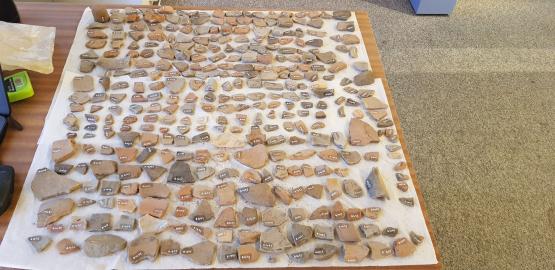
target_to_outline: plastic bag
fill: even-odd
[[[8,23],[0,21],[0,63],[4,70],[25,69],[47,74],[52,73],[53,69],[52,58],[54,47],[55,32],[57,28],[12,23]]]

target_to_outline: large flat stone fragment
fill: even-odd
[[[80,188],[81,184],[64,176],[59,175],[45,168],[38,170],[31,184],[31,189],[35,197],[36,198],[41,201],[54,197],[70,193]]]
[[[89,257],[102,257],[110,255],[122,250],[127,246],[127,241],[124,239],[118,236],[110,234],[97,234],[89,237],[85,240],[83,248],[84,253]]]

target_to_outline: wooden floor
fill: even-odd
[[[45,75],[34,72],[29,73],[35,94],[33,98],[13,104],[12,115],[25,127],[25,131],[17,131],[9,129],[4,142],[0,147],[0,163],[13,166],[16,172],[15,187],[15,192],[11,208],[0,217],[0,240],[2,239],[7,227],[36,149],[36,144],[44,124],[44,120],[57,87],[63,67],[74,37],[76,28],[86,5],[38,3],[18,3],[19,12],[23,23],[28,24],[56,27],[55,51],[53,57],[54,70],[52,74]],[[362,34],[371,66],[375,76],[383,80],[385,89],[398,133],[409,168],[413,183],[417,192],[427,226],[433,241],[438,261],[440,261],[440,257],[434,236],[429,221],[420,189],[413,166],[407,151],[391,91],[387,83],[375,39],[367,13],[362,11],[357,11],[356,15]],[[441,263],[434,265],[393,267],[376,267],[380,269],[441,269]],[[183,9],[205,9],[207,8],[183,7]]]

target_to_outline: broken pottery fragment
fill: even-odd
[[[172,256],[177,255],[179,254],[181,249],[179,243],[171,239],[165,239],[160,241],[160,255],[165,256]]]
[[[253,147],[249,149],[236,152],[234,155],[235,159],[244,165],[254,169],[258,169],[263,167],[267,163],[268,157],[266,150],[266,147],[262,144],[258,144]]]
[[[345,193],[349,196],[353,198],[358,198],[362,197],[364,192],[362,188],[355,180],[351,179],[347,179],[342,182],[343,189]]]
[[[323,219],[330,219],[331,217],[331,213],[329,208],[325,206],[320,206],[312,212],[309,218],[310,220]]]
[[[369,248],[369,255],[370,259],[375,260],[377,260],[389,257],[393,255],[393,249],[389,246],[386,244],[376,241],[369,241],[367,244]]]
[[[288,190],[280,186],[274,186],[273,191],[276,197],[283,203],[287,205],[288,205],[292,202],[292,198]]]
[[[340,155],[347,165],[355,165],[359,163],[361,161],[362,157],[359,152],[355,151],[348,151],[342,150],[344,151],[340,151]]]
[[[314,229],[314,237],[317,239],[326,240],[330,240],[330,241],[334,240],[334,230],[332,226],[328,226],[319,224],[315,224]]]
[[[256,248],[254,244],[244,244],[246,245],[241,245],[237,248],[237,252],[239,261],[241,264],[250,263],[256,262],[259,259],[260,255]]]
[[[368,193],[371,198],[383,200],[385,199],[389,200],[389,195],[387,189],[385,185],[385,181],[378,167],[374,167],[370,173],[369,174],[365,181],[366,188]]]
[[[112,181],[102,180],[104,181],[100,181],[100,194],[104,196],[110,196],[117,195],[119,192],[121,181]]]
[[[360,223],[359,228],[365,238],[370,238],[378,236],[382,233],[381,232],[378,226],[374,224],[361,224]]]
[[[74,77],[72,82],[73,84],[73,90],[76,92],[89,92],[93,90],[94,88],[94,81],[92,76],[86,75],[84,76],[78,76]]]
[[[314,259],[320,261],[327,260],[331,258],[337,254],[339,249],[335,246],[330,244],[324,244],[317,244],[314,248],[313,252],[312,252]]]
[[[194,212],[193,212],[189,215],[189,219],[191,219],[191,220],[199,223],[208,221],[214,218],[214,213],[210,204],[207,200],[202,200],[197,206]]]
[[[159,233],[166,229],[168,226],[168,221],[154,217],[148,214],[146,214],[139,219],[139,226],[141,230],[142,233]]]
[[[29,242],[36,252],[41,252],[43,251],[49,246],[52,241],[52,239],[50,237],[42,235],[35,235],[37,236],[32,236],[27,238],[28,242]]]
[[[62,255],[68,254],[79,251],[80,249],[81,248],[74,243],[74,242],[67,238],[65,238],[56,243],[56,247],[58,251],[59,254]]]
[[[168,170],[164,167],[155,165],[143,165],[142,167],[145,172],[146,172],[148,176],[151,181],[155,181],[156,180],[166,172]]]
[[[196,168],[195,169],[194,173],[196,178],[197,179],[201,181],[209,178],[214,175],[216,171],[213,167],[205,166],[200,166]]]
[[[90,216],[87,220],[88,227],[88,231],[93,232],[103,232],[108,231],[112,229],[112,215],[108,213],[95,213]]]
[[[128,248],[128,258],[130,263],[135,264],[139,263],[144,260],[148,260],[152,262],[155,261],[159,253],[160,244],[157,238],[154,234],[144,234],[129,242]]]
[[[232,182],[224,182],[226,183],[218,184],[216,187],[216,201],[219,206],[232,205],[236,203],[237,201],[235,193],[236,187],[236,185]]]
[[[217,239],[219,243],[229,243],[233,242],[233,230],[231,229],[220,229],[216,234]]]
[[[295,246],[300,246],[309,241],[312,239],[313,231],[312,227],[296,223],[292,223],[287,233],[287,236],[290,242]]]
[[[323,160],[328,161],[335,162],[339,161],[339,152],[334,149],[327,149],[318,152],[318,157],[322,159]]]
[[[123,181],[126,180],[139,178],[142,173],[142,167],[138,165],[128,165],[120,164],[118,167],[118,172],[119,180]]]
[[[222,148],[240,148],[245,146],[245,141],[238,136],[232,133],[224,133],[219,135],[213,140],[211,142],[214,146]]]
[[[183,248],[181,251],[183,255],[194,263],[201,265],[210,265],[213,263],[216,252],[216,245],[210,241],[203,241],[192,246]]]
[[[217,257],[219,262],[222,263],[230,262],[235,261],[238,259],[237,250],[237,248],[231,245],[227,245],[225,244],[219,246],[217,252]]]
[[[311,251],[299,251],[301,252],[296,252],[288,254],[289,260],[291,262],[297,263],[299,264],[303,264],[312,259],[313,255]]]
[[[117,172],[117,162],[116,162],[112,160],[91,160],[90,163],[90,167],[93,173],[98,180],[101,180],[106,177]]]
[[[371,143],[379,143],[379,138],[378,133],[367,123],[361,120],[356,118],[352,118],[349,124],[349,143],[354,146],[363,146],[367,145]]]
[[[285,236],[277,227],[273,227],[267,231],[261,233],[260,238],[259,251],[267,253],[279,253],[284,252],[293,247],[292,246]]]
[[[288,159],[293,160],[304,160],[309,158],[315,155],[316,153],[316,151],[312,149],[304,149],[306,150],[301,150],[294,153],[288,157]]]
[[[72,140],[66,139],[62,140],[53,141],[51,151],[52,159],[55,163],[59,163],[64,161],[70,158],[75,154],[76,150],[75,144]]]
[[[341,196],[343,192],[338,180],[339,179],[332,178],[328,178],[326,181],[326,190],[331,200],[334,200]]]
[[[312,184],[308,186],[307,186],[305,190],[305,193],[310,196],[316,199],[320,199],[322,195],[324,187],[323,185],[317,184]]]
[[[193,186],[193,197],[198,199],[202,199],[209,200],[214,199],[214,187],[211,186],[199,185],[198,184]]]
[[[147,197],[142,200],[139,205],[138,212],[141,215],[150,215],[157,218],[161,218],[164,216],[169,204],[169,203],[168,199],[160,199],[151,197]]]
[[[258,212],[256,208],[246,207],[244,207],[241,212],[240,217],[241,223],[248,226],[251,226],[257,223],[259,218],[258,217]]]
[[[362,102],[365,109],[371,111],[376,110],[380,110],[387,109],[388,106],[376,97],[372,96],[371,97],[367,97],[362,99]]]
[[[74,204],[75,204],[73,200],[66,198],[61,199],[55,199],[47,201],[41,204],[38,209],[36,227],[40,228],[44,227],[57,221],[63,217],[70,214],[73,210]]]
[[[413,244],[418,245],[422,244],[423,240],[424,240],[424,236],[418,234],[413,231],[412,230],[409,234],[410,238],[413,243]]]
[[[361,244],[349,244],[345,243],[344,245],[343,243],[343,258],[345,262],[352,263],[357,263],[363,260],[367,256],[369,252],[369,248],[365,245]]]
[[[364,86],[369,85],[374,83],[375,78],[373,75],[372,71],[365,71],[356,75],[353,79],[354,84],[357,86]]]
[[[245,201],[257,205],[272,207],[275,205],[276,198],[272,192],[271,186],[265,183],[260,183],[262,184],[257,184],[244,187],[237,189],[237,191]]]
[[[396,239],[393,243],[393,245],[394,255],[398,257],[406,257],[411,255],[415,252],[416,248],[416,245],[406,238],[404,237],[402,238]]]
[[[305,210],[307,209],[296,207],[292,207],[288,209],[288,215],[291,221],[297,222],[302,221],[308,218],[308,212]]]
[[[230,207],[227,207],[220,211],[220,212],[217,218],[214,223],[214,227],[219,228],[235,228],[239,226],[239,218],[237,213],[234,208]]]
[[[195,182],[195,178],[188,163],[184,161],[175,161],[173,165],[171,167],[168,174],[167,181],[169,183],[174,183],[178,184],[191,183]]]
[[[132,148],[126,147],[124,148],[120,147],[116,147],[115,150],[116,155],[121,163],[125,163],[129,162],[134,161],[138,153],[138,151],[136,148],[130,147]]]
[[[397,228],[391,227],[387,227],[382,231],[382,235],[390,237],[394,237],[398,234],[399,230]]]
[[[166,184],[160,183],[141,183],[139,186],[139,194],[144,198],[148,197],[163,198],[168,198],[170,193],[170,190]]]
[[[239,242],[241,245],[251,243],[255,243],[258,241],[261,234],[260,232],[256,231],[247,230],[241,229],[243,230],[239,230],[238,234]]]
[[[143,163],[149,159],[151,157],[157,152],[157,149],[155,148],[149,147],[145,147],[139,154],[136,158],[135,160],[139,163]]]
[[[135,218],[131,217],[127,215],[121,215],[115,225],[114,228],[116,231],[131,231],[135,230],[136,226],[136,222]]]
[[[361,240],[357,229],[352,223],[348,222],[339,222],[341,223],[336,223],[335,228],[335,230],[339,240],[343,242],[358,242]]]
[[[261,219],[262,224],[269,227],[275,227],[279,226],[283,224],[287,221],[287,215],[284,211],[274,208],[270,208],[262,212]]]
[[[399,199],[400,203],[401,203],[407,206],[412,207],[413,207],[415,203],[414,198],[403,197],[399,197]]]

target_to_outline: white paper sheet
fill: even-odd
[[[45,121],[45,125],[31,166],[16,208],[0,248],[0,266],[37,269],[154,269],[207,268],[191,262],[182,255],[167,257],[161,256],[154,262],[144,261],[136,265],[128,264],[126,251],[102,258],[89,258],[82,252],[60,256],[53,245],[63,238],[69,238],[79,245],[83,244],[85,239],[94,233],[84,231],[76,232],[67,230],[57,234],[49,234],[45,228],[35,228],[36,212],[41,202],[35,199],[30,189],[30,184],[37,170],[44,167],[53,168],[50,152],[50,142],[65,137],[66,130],[61,120],[69,111],[67,98],[72,94],[71,82],[74,76],[78,75],[79,54],[85,52],[86,26],[93,21],[91,12],[87,7],[79,24],[74,42],[68,57],[60,83]],[[380,152],[380,162],[362,162],[350,168],[349,178],[356,180],[364,188],[364,181],[373,166],[378,166],[385,178],[391,199],[384,202],[371,199],[366,195],[361,198],[353,199],[343,194],[339,199],[346,208],[352,207],[363,208],[373,206],[383,207],[384,215],[376,221],[365,218],[353,223],[375,223],[382,229],[389,226],[399,228],[398,237],[407,237],[410,230],[425,236],[424,241],[412,256],[404,258],[393,257],[376,261],[367,259],[355,264],[344,263],[337,256],[327,261],[312,260],[304,264],[290,263],[286,255],[279,255],[276,263],[269,264],[264,255],[255,263],[244,265],[233,263],[222,264],[216,261],[210,268],[248,267],[298,267],[319,266],[324,267],[414,265],[437,263],[433,246],[422,215],[417,195],[411,182],[407,193],[401,193],[395,186],[396,182],[393,167],[399,160],[388,159],[385,146],[388,142],[384,138],[380,143],[364,147],[349,147],[362,153],[370,151]],[[338,118],[333,100],[340,95],[356,98],[342,90],[338,82],[344,77],[351,78],[357,73],[350,67],[336,75],[334,82],[328,82],[328,87],[336,89],[335,97],[325,99],[329,106],[327,110],[326,127],[318,132],[330,134],[334,130],[347,134],[349,117],[355,108],[345,106],[346,118]],[[72,216],[88,217],[92,213],[112,213],[114,224],[121,213],[117,209],[109,210],[94,205],[83,208],[76,208],[73,213],[57,222],[68,226]],[[324,185],[326,177],[290,177],[283,181],[275,179],[272,185],[280,185],[287,188],[319,183]],[[166,230],[158,236],[160,240],[170,238],[180,243],[182,248],[200,242],[201,238],[191,231],[181,236]],[[333,202],[324,195],[320,201],[305,195],[301,200],[293,202],[289,207],[305,207],[309,213],[322,205],[332,206]],[[53,238],[52,246],[42,253],[36,253],[27,241],[27,237],[46,234]],[[98,148],[102,143],[117,147],[122,146],[117,136],[110,140],[105,140],[100,127],[95,138],[81,140],[84,130],[79,131],[78,142],[95,144]],[[333,50],[336,43],[330,40],[329,36],[336,34],[334,22],[326,20],[323,29],[328,33],[321,51]],[[157,145],[158,150],[166,148],[176,151],[194,151],[198,149],[208,149],[213,153],[215,148],[208,144],[197,144],[183,147]],[[165,217],[171,220],[176,205],[183,205],[193,212],[195,202],[179,202],[172,195],[170,205]],[[207,165],[219,170],[228,167],[233,167],[242,171],[246,168],[231,157],[231,162],[219,164],[212,160]],[[75,164],[96,158],[116,160],[116,156],[89,155],[81,154],[67,162]],[[387,103],[387,99],[381,80],[377,80],[374,84],[363,89],[374,89],[378,98]],[[101,200],[100,194],[90,194],[79,191],[66,196],[75,200],[84,197]],[[90,171],[84,177],[74,171],[67,176],[78,181],[85,182],[95,178]],[[140,229],[133,232],[110,232],[130,241],[140,235]],[[127,113],[132,92],[131,88],[112,92],[125,93],[129,95],[120,105]],[[407,207],[399,203],[398,197],[415,197],[415,207]],[[303,246],[290,250],[290,252],[310,250],[314,244],[326,242],[321,240],[313,240]],[[276,110],[277,119],[265,119],[264,123],[281,125],[283,121],[279,116],[283,108]],[[363,42],[358,47],[358,62],[368,59]],[[282,149],[289,153],[303,149],[283,144],[271,149]],[[215,125],[216,116],[210,114],[209,131],[214,139],[218,133],[211,128]],[[266,90],[244,88],[227,94],[262,92]],[[338,59],[350,64],[355,61],[346,54],[337,52]],[[325,163],[315,156],[303,162],[314,166]],[[294,134],[281,129],[265,134],[269,136],[282,134],[287,137]],[[222,182],[213,178],[196,184],[212,186]],[[301,222],[305,224],[322,224],[333,225],[332,221],[317,220]],[[105,101],[103,110],[97,113],[103,119],[107,114],[107,107],[114,104]],[[371,239],[392,244],[393,238],[381,236]],[[315,121],[312,109],[311,116],[302,118],[309,127]],[[249,115],[249,123],[253,120],[258,109],[241,112]],[[124,114],[115,118],[114,129],[119,129]],[[140,178],[124,182],[144,182],[149,181],[144,172]],[[197,106],[195,118],[209,115]],[[258,224],[247,229],[266,231],[266,227]],[[354,14],[351,18],[355,22],[356,34],[362,39]],[[161,160],[157,156],[148,163],[161,165]],[[246,204],[239,198],[236,210],[242,209]],[[234,115],[228,115],[229,124],[237,124]],[[288,160],[280,163],[287,166],[301,163]],[[128,197],[119,195],[118,198],[133,198],[138,206],[139,196]],[[128,80],[128,77],[112,78],[112,82]],[[188,218],[180,218],[181,223],[194,224]],[[342,162],[328,165],[332,167],[346,167]],[[95,92],[103,92],[95,79]],[[375,126],[375,122],[366,116],[363,120]],[[232,179],[240,187],[247,185],[237,179]],[[179,189],[178,185],[170,185],[173,193]],[[186,91],[180,94],[181,99],[191,90],[187,87]],[[183,112],[177,111],[177,120],[184,116]],[[97,67],[93,73],[100,75],[102,70]],[[192,130],[187,136],[192,136],[200,132]],[[211,202],[217,216],[218,206]],[[279,202],[276,207],[282,209],[287,208]],[[200,225],[212,226],[214,220]],[[78,114],[84,127],[85,123],[82,114]],[[165,174],[157,182],[165,182]],[[134,130],[138,130],[139,123],[134,123]],[[120,55],[124,55],[128,52],[124,48]],[[113,175],[107,179],[115,180],[117,176]],[[317,102],[318,98],[312,97],[310,101]],[[233,78],[223,78],[222,83]],[[177,134],[176,129],[172,127],[172,133]],[[249,131],[247,123],[244,134]],[[298,103],[294,110],[301,108]],[[342,243],[334,241],[338,247]],[[146,83],[150,79],[142,78]],[[217,243],[214,237],[210,241]],[[305,35],[305,40],[312,38]],[[154,55],[153,61],[159,59]],[[135,212],[134,217],[140,217]],[[242,225],[240,229],[248,228]]]

